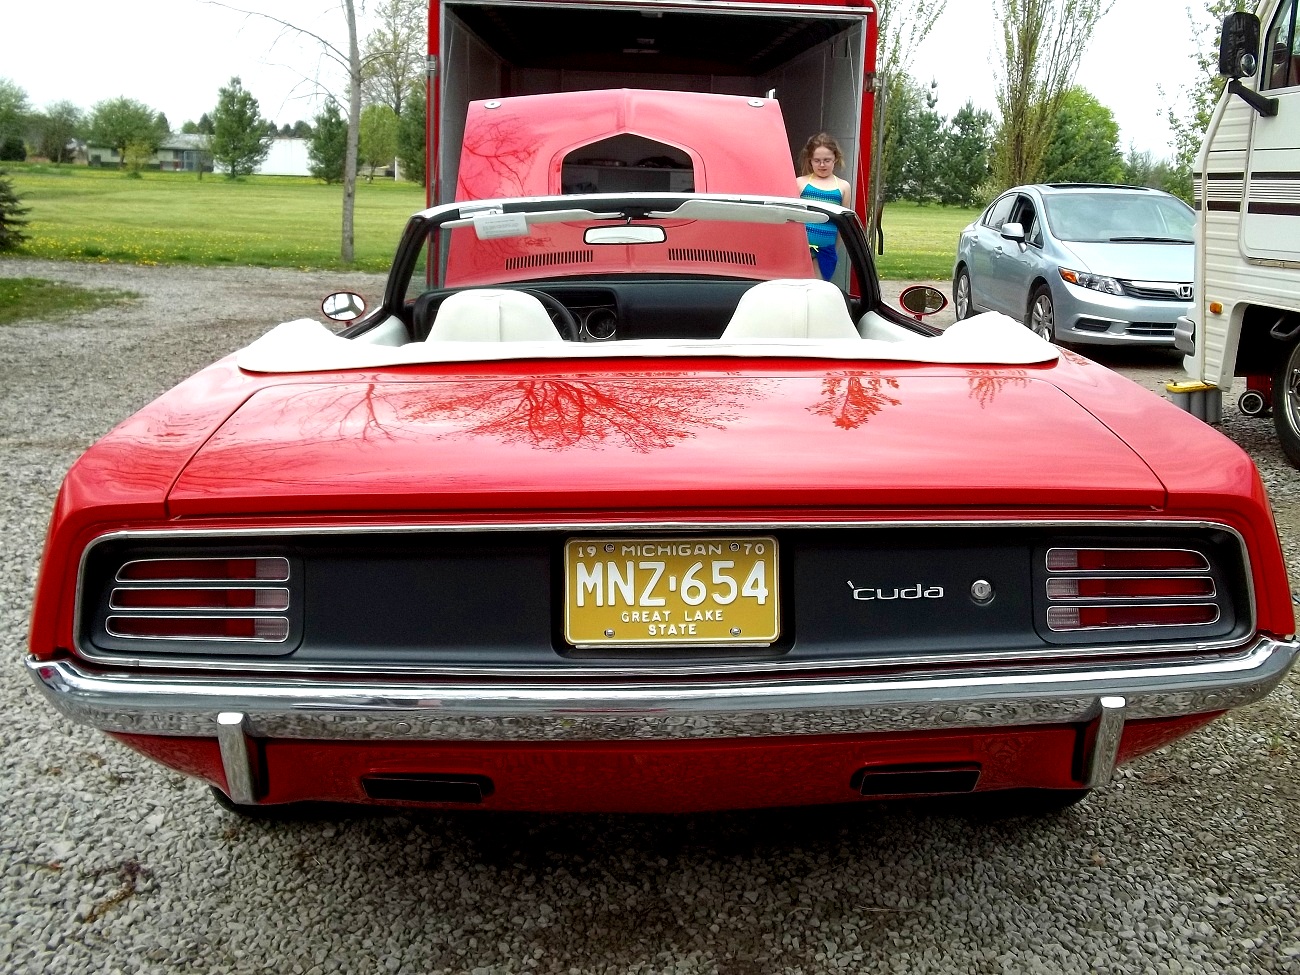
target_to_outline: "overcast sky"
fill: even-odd
[[[0,19],[5,37],[0,73],[24,88],[35,108],[65,98],[86,109],[100,100],[125,94],[165,113],[173,129],[213,108],[219,88],[235,74],[258,99],[264,115],[282,125],[313,117],[319,109],[312,80],[320,78],[337,88],[338,76],[315,43],[304,42],[263,19],[248,17],[199,0],[47,0],[40,2],[0,1],[6,7]],[[1118,0],[1100,26],[1075,79],[1114,112],[1121,129],[1121,148],[1133,145],[1160,158],[1171,153],[1159,84],[1172,97],[1192,80],[1192,42],[1186,0]],[[953,0],[910,70],[921,81],[937,80],[940,112],[950,116],[970,97],[980,107],[995,111],[993,59],[1001,40],[990,0]],[[265,11],[343,44],[343,19],[337,0],[251,0],[238,6]]]

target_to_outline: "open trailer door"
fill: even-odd
[[[430,10],[430,95],[428,191],[430,203],[455,200],[467,109],[471,101],[550,93],[622,88],[687,91],[777,99],[786,123],[785,141],[792,158],[811,135],[827,130],[837,139],[846,157],[845,175],[855,186],[854,208],[867,221],[877,24],[874,7],[842,3],[790,4],[786,3],[648,0],[638,2],[555,0],[549,3],[509,0],[432,0]]]

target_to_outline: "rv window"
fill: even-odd
[[[1296,30],[1296,0],[1287,0],[1278,9],[1268,30],[1262,55],[1263,65],[1260,86],[1261,90],[1284,88],[1300,85],[1300,45]]]

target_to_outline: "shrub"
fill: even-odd
[[[14,190],[5,170],[0,170],[0,252],[16,250],[27,240],[27,235],[20,229],[28,223],[23,217],[29,209],[20,205],[20,199]]]
[[[23,139],[18,136],[9,136],[0,145],[0,162],[7,161],[21,162],[26,160],[27,152]]]

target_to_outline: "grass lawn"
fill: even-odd
[[[0,326],[26,319],[37,320],[49,320],[70,312],[92,310],[139,297],[133,292],[100,289],[92,290],[38,278],[0,278]]]
[[[960,231],[980,214],[982,210],[896,202],[885,206],[882,222],[885,246],[884,255],[875,255],[879,276],[885,279],[951,281]]]
[[[24,204],[29,207],[26,254],[46,258],[146,264],[246,265],[332,269],[338,266],[342,186],[329,186],[305,177],[250,177],[235,181],[213,174],[146,172],[136,180],[117,170],[18,163],[5,165]],[[907,280],[949,280],[959,232],[979,211],[895,202],[884,212],[885,253],[876,259],[880,277]],[[355,214],[355,265],[362,270],[387,270],[406,219],[424,205],[424,190],[416,184],[379,179],[372,183],[358,181]]]
[[[30,210],[26,217],[29,239],[22,253],[49,258],[151,264],[247,265],[316,268],[339,267],[342,187],[299,177],[249,177],[238,181],[207,173],[200,182],[193,173],[148,172],[134,180],[121,171],[72,166],[6,164],[15,189]],[[389,266],[406,219],[424,205],[424,190],[417,184],[378,180],[373,183],[358,182],[354,219],[356,267],[382,271]]]

